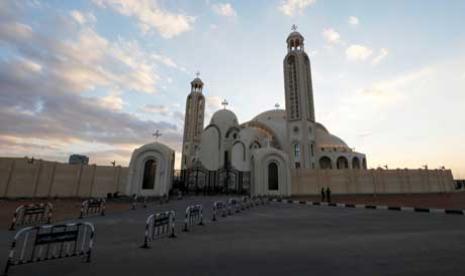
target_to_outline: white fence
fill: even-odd
[[[53,209],[53,205],[50,203],[34,203],[36,204],[21,205],[16,209],[10,226],[9,230],[14,230],[17,226],[34,225],[38,225],[51,222],[51,220]]]

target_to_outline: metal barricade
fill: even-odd
[[[9,271],[10,267],[20,265],[72,257],[84,257],[86,262],[90,262],[95,230],[93,224],[86,222],[80,222],[76,223],[60,224],[53,225],[31,226],[19,230],[14,236],[4,272],[5,276]]]
[[[221,214],[221,217],[226,217],[228,213],[228,209],[226,204],[222,201],[215,201],[213,205],[213,212],[212,221],[216,221],[219,214]]]
[[[131,208],[132,210],[136,210],[137,205],[142,205],[143,208],[147,208],[147,196],[142,197],[136,196],[138,195],[133,195],[132,200],[132,204]]]
[[[102,199],[89,199],[82,202],[81,206],[79,219],[81,219],[86,216],[92,215],[99,214],[103,216],[105,215],[106,203],[105,199],[101,198]]]
[[[187,232],[191,226],[195,224],[200,225],[204,225],[203,220],[203,206],[201,205],[191,205],[186,208],[185,216],[184,225],[183,231]]]
[[[228,211],[229,215],[232,215],[234,213],[232,212],[239,213],[241,208],[239,200],[236,198],[230,198],[228,201]]]
[[[159,213],[153,214],[148,217],[146,221],[145,231],[144,244],[140,247],[145,248],[150,248],[150,242],[157,239],[161,238],[165,236],[172,238],[176,237],[175,232],[175,211],[167,211]]]
[[[48,223],[50,224],[53,211],[53,205],[49,202],[47,203],[39,203],[24,205],[20,205],[15,211],[9,230],[14,230],[16,226],[37,225]]]

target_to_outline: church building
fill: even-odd
[[[352,169],[357,170],[366,169],[366,156],[351,149],[343,140],[332,134],[320,123],[315,120],[312,79],[310,61],[304,47],[304,37],[295,30],[287,37],[287,52],[283,64],[285,85],[284,89],[286,106],[285,110],[277,108],[260,113],[248,122],[239,123],[234,112],[225,108],[214,113],[208,125],[203,129],[203,121],[205,109],[205,99],[202,93],[203,83],[197,76],[191,83],[191,93],[187,96],[181,165],[183,182],[191,189],[209,189],[222,192],[234,191],[258,194],[277,194],[288,195],[291,191],[291,170],[308,169]]]
[[[253,195],[297,195],[318,194],[322,188],[329,187],[334,193],[355,194],[445,192],[453,189],[453,178],[450,170],[406,169],[385,170],[380,168],[367,170],[367,162],[366,155],[355,151],[340,138],[333,134],[321,123],[316,120],[314,97],[310,59],[305,51],[303,36],[294,28],[287,38],[287,52],[283,61],[285,109],[276,108],[262,112],[248,122],[239,122],[233,111],[226,108],[227,102],[223,102],[224,108],[215,112],[208,123],[204,126],[205,109],[204,84],[198,75],[191,83],[191,89],[186,101],[180,175],[175,187],[185,192],[220,193],[233,193]],[[174,186],[174,150],[156,141],[134,150],[128,171],[126,194],[134,194],[146,196],[159,196],[167,194]]]

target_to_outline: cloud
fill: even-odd
[[[176,36],[191,29],[192,25],[195,21],[194,17],[183,14],[172,13],[163,9],[159,6],[157,1],[143,0],[92,0],[95,4],[103,8],[109,8],[125,16],[132,17],[138,21],[138,25],[143,33],[147,33],[155,29],[163,38],[171,38]]]
[[[168,57],[156,54],[152,54],[151,56],[155,61],[159,61],[163,63],[165,65],[169,67],[176,68],[178,68],[177,64],[170,58]]]
[[[87,23],[94,23],[96,20],[95,16],[91,13],[89,13],[85,14],[81,12],[76,10],[72,10],[71,12],[70,10],[70,16],[78,23],[82,25],[86,24]]]
[[[348,23],[353,26],[355,26],[359,25],[359,20],[358,18],[354,16],[350,16],[348,20]]]
[[[0,129],[0,151],[6,154],[18,156],[31,154],[44,148],[43,156],[60,158],[66,160],[65,156],[75,149],[85,150],[95,144],[114,149],[129,145],[139,145],[152,141],[151,133],[157,128],[165,134],[160,140],[179,150],[182,136],[176,124],[166,121],[145,120],[123,111],[124,103],[120,93],[144,92],[155,93],[159,78],[155,69],[157,64],[163,62],[155,59],[136,42],[121,39],[110,41],[99,34],[88,24],[57,24],[44,26],[39,23],[30,25],[15,21],[0,21],[0,41],[2,48],[13,53],[6,59],[0,59],[0,125],[5,126]],[[57,151],[47,150],[43,145],[52,145],[63,150]],[[102,92],[107,92],[105,96],[97,96]],[[47,32],[36,31],[46,28]]]
[[[286,1],[282,1],[281,5],[279,5],[278,9],[284,14],[288,16],[293,16],[297,12],[301,12],[307,7],[315,3],[317,1],[315,0],[284,0]]]
[[[365,46],[361,45],[354,45],[356,44],[349,46],[346,50],[346,58],[351,61],[364,61],[366,60],[372,55],[373,51],[369,48]]]
[[[375,65],[379,63],[386,58],[386,57],[389,53],[388,49],[384,48],[382,48],[379,50],[379,54],[374,58],[373,57],[372,64],[374,64]]]
[[[237,15],[237,13],[230,3],[218,3],[213,5],[212,4],[212,9],[216,14],[227,17],[236,17]]]
[[[146,104],[145,106],[141,108],[141,111],[148,113],[155,113],[159,114],[166,115],[169,113],[169,110],[167,106],[162,105]]]
[[[223,107],[222,104],[223,99],[218,96],[206,96],[206,108],[211,110],[213,111],[219,109]]]
[[[335,44],[340,42],[340,34],[333,29],[331,28],[326,28],[328,29],[324,29],[322,33],[323,36],[328,43]]]

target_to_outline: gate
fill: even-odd
[[[53,206],[50,202],[46,203],[40,203],[24,205],[20,205],[15,211],[9,230],[14,230],[16,226],[35,225],[39,224],[50,223],[51,221]]]
[[[78,223],[60,224],[54,225],[30,226],[22,229],[17,232],[13,239],[10,252],[8,258],[4,272],[6,276],[10,267],[20,265],[72,257],[84,257],[87,263],[91,261],[91,253],[93,245],[94,232],[95,232],[93,224],[86,222]]]
[[[150,242],[153,240],[158,239],[165,236],[172,238],[176,237],[175,232],[175,211],[167,211],[160,213],[152,214],[148,217],[146,221],[144,243],[141,248],[150,248]]]

